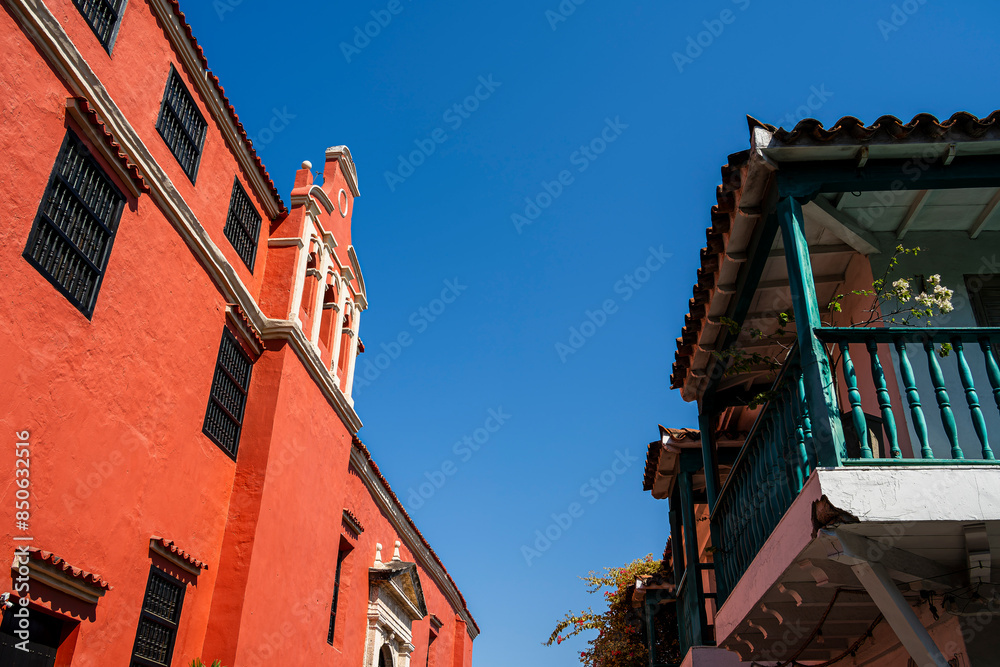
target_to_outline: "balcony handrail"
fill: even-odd
[[[863,343],[870,339],[874,339],[880,343],[891,343],[898,339],[904,339],[910,341],[920,341],[929,340],[935,343],[948,343],[957,338],[967,341],[978,341],[984,339],[1000,339],[1000,327],[929,327],[820,327],[815,330],[815,334],[823,343]]]
[[[739,451],[731,467],[730,472],[717,497],[715,505],[710,508],[709,521],[714,520],[717,509],[722,503],[733,483],[735,477],[733,473],[737,470],[748,455],[751,443],[755,442],[759,431],[763,426],[764,420],[772,401],[769,397],[762,405],[761,409]],[[789,368],[799,362],[799,349],[796,341],[790,350],[783,364],[770,388],[771,393],[782,385]]]

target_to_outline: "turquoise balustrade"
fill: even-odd
[[[809,415],[805,399],[806,391],[796,348],[792,353],[771,389],[768,402],[764,405],[742,448],[724,485],[712,514],[712,520],[718,542],[714,558],[718,600],[722,604],[803,487],[817,461]]]
[[[819,328],[814,332],[822,342],[837,346],[842,355],[841,368],[850,407],[851,421],[860,442],[861,459],[877,458],[870,445],[869,429],[862,405],[864,387],[859,386],[850,350],[852,345],[867,349],[871,364],[874,394],[882,419],[881,427],[892,459],[903,459],[898,440],[898,430],[907,428],[905,422],[897,421],[903,410],[894,410],[887,380],[887,371],[878,355],[878,345],[892,346],[897,352],[899,379],[911,417],[914,450],[922,461],[935,459],[925,413],[933,408],[925,407],[920,394],[915,368],[926,368],[926,386],[931,387],[939,416],[950,458],[943,460],[960,463],[967,458],[961,444],[961,424],[969,423],[977,441],[982,460],[994,461],[995,457],[990,443],[986,417],[975,383],[971,364],[979,363],[979,359],[970,359],[969,349],[979,348],[998,412],[1000,412],[1000,370],[997,366],[996,349],[1000,343],[1000,328],[938,328],[886,327],[882,328]],[[954,364],[961,384],[949,388],[943,364]],[[952,402],[959,391],[963,394],[968,408],[968,423],[959,415],[963,412]],[[943,358],[940,354],[941,345],[951,345],[952,352]],[[925,357],[923,364],[914,361],[921,356]],[[922,349],[923,355],[913,353]]]
[[[979,397],[991,395],[996,409],[1000,414],[1000,328],[817,328],[814,335],[824,344],[843,353],[838,376],[846,391],[845,419],[858,435],[860,459],[844,459],[835,465],[908,463],[995,464],[985,412],[995,407]],[[723,604],[816,468],[826,464],[814,436],[806,383],[797,347],[781,370],[760,413],[723,484],[711,515],[716,551],[714,557],[719,605]],[[950,458],[935,460],[927,420],[936,406],[944,434],[938,450],[948,450]],[[863,411],[867,396],[872,398],[866,403],[879,412],[884,445],[881,451],[871,445],[868,415]],[[968,439],[977,444],[983,459],[968,459],[960,446],[967,424]],[[910,432],[915,459],[905,458],[899,440],[899,432]],[[898,374],[894,376],[891,366],[883,365],[888,355],[878,353],[881,345],[896,350]],[[870,382],[859,382],[856,370],[866,352],[871,370]],[[973,368],[984,368],[991,390],[975,387]],[[953,363],[961,384],[947,387],[945,368]],[[968,407],[968,421],[952,400],[961,392]],[[897,377],[904,405],[893,405],[892,394]],[[922,401],[920,387],[930,388],[935,398],[929,402]],[[954,351],[942,359],[938,351],[947,342]],[[903,415],[908,411],[913,425],[909,431]],[[843,452],[846,443],[833,443]]]

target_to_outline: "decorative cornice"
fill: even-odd
[[[99,575],[71,566],[62,558],[52,553],[34,548],[29,548],[27,558],[15,554],[11,570],[16,570],[20,567],[28,567],[30,578],[75,598],[91,604],[97,604],[102,596],[113,587]]]
[[[354,532],[359,535],[365,531],[364,527],[354,514],[348,509],[343,510],[342,518],[343,522]]]
[[[264,347],[263,341],[244,310],[237,304],[227,304],[227,320],[232,324],[232,328],[241,335],[242,339],[253,352],[256,358],[263,353]]]
[[[191,575],[198,576],[202,570],[208,570],[208,565],[184,551],[180,549],[170,540],[157,536],[153,536],[150,540],[150,550],[159,555]]]
[[[68,98],[66,104],[67,113],[76,123],[84,135],[97,149],[116,173],[120,180],[134,197],[138,198],[141,194],[149,192],[149,188],[136,166],[130,163],[117,142],[96,113],[90,106],[87,100],[83,98]]]
[[[330,371],[326,368],[315,345],[305,337],[300,324],[286,320],[272,320],[262,327],[261,335],[264,340],[287,340],[313,379],[318,385],[353,435],[360,429],[363,425],[352,406],[339,387]]]
[[[309,189],[309,196],[313,198],[321,204],[328,214],[332,214],[336,209],[335,205],[330,199],[328,194],[319,185],[312,185]]]
[[[275,237],[268,240],[268,248],[277,247],[297,247],[301,249],[306,245],[302,238],[296,237]]]
[[[326,159],[337,159],[341,166],[341,170],[354,196],[356,197],[360,196],[356,167],[348,147],[344,145],[327,148],[326,153]]]

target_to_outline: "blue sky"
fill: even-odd
[[[664,426],[696,426],[696,411],[669,388],[670,367],[726,156],[749,147],[746,114],[787,127],[806,114],[829,124],[847,114],[869,123],[884,113],[908,119],[920,111],[946,117],[962,109],[984,117],[996,108],[997,12],[993,3],[929,0],[804,3],[736,0],[690,3],[591,0],[434,3],[423,0],[271,3],[264,0],[186,1],[181,6],[286,200],[295,171],[305,158],[320,166],[326,146],[348,144],[357,163],[361,189],[352,229],[370,298],[360,329],[372,380],[355,391],[364,442],[462,589],[483,631],[475,646],[475,667],[562,667],[576,664],[582,639],[549,649],[540,645],[564,612],[600,602],[587,594],[577,576],[662,550],[667,536],[667,506],[641,491],[645,447]],[[376,37],[354,40],[367,23],[382,18]],[[540,550],[536,530],[559,536]],[[281,132],[261,134],[278,115]],[[392,347],[402,333],[409,346]]]

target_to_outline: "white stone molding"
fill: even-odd
[[[352,392],[354,381],[354,376],[358,354],[359,332],[361,308],[355,303],[353,310],[349,352],[348,359],[348,367],[346,371],[346,381],[344,393],[349,403],[353,404]]]
[[[346,312],[347,302],[347,284],[339,276],[334,279],[339,281],[338,299],[337,308],[337,320],[334,324],[336,333],[331,368],[335,382],[339,383],[339,374],[338,370],[339,360],[343,343],[343,319]]]
[[[453,610],[465,623],[467,633],[473,641],[479,634],[473,618],[466,609],[457,587],[431,553],[404,514],[399,504],[391,498],[360,449],[355,446],[351,451],[351,465],[358,474],[383,514],[388,518],[395,532],[402,540],[421,569],[432,578],[449,603]]]
[[[336,159],[339,164],[346,181],[354,196],[356,197],[360,196],[357,173],[355,165],[352,156],[348,147],[343,145],[328,148],[325,153],[327,160],[332,159]]]

